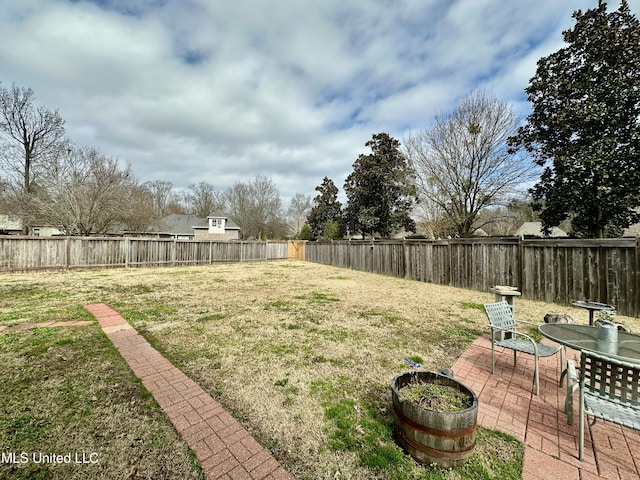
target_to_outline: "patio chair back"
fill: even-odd
[[[491,326],[503,330],[516,330],[516,321],[510,306],[505,300],[498,302],[484,305],[485,310]]]
[[[584,427],[585,415],[591,416],[595,419],[601,419],[640,431],[640,365],[628,362],[616,357],[610,357],[590,351],[583,350],[581,354],[580,371],[580,399],[579,442],[579,459],[583,460],[584,440]]]
[[[581,354],[580,373],[580,387],[584,389],[586,393],[608,400],[617,404],[640,408],[640,365],[631,363],[612,357],[608,357],[598,353],[584,350]]]
[[[561,353],[560,364],[562,364],[562,356],[563,348],[544,344],[538,343],[530,336],[516,329],[516,320],[509,304],[505,301],[495,302],[497,303],[485,304],[484,306],[491,328],[491,346],[492,374],[495,373],[495,345],[512,350],[513,354],[514,368],[517,363],[517,352],[522,352],[534,356],[534,382],[536,395],[539,395],[539,373],[538,358],[551,356],[559,352]]]

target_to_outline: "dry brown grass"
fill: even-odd
[[[372,478],[372,471],[360,466],[357,453],[329,449],[332,427],[326,416],[326,406],[342,400],[370,398],[383,410],[388,403],[389,383],[394,376],[407,369],[403,357],[420,357],[425,368],[436,370],[451,366],[469,342],[488,329],[481,304],[493,301],[493,294],[416,282],[308,263],[277,263],[224,264],[203,267],[85,271],[6,275],[2,279],[8,290],[16,292],[16,301],[3,301],[0,308],[0,324],[51,320],[62,310],[97,301],[113,306],[168,357],[237,416],[298,478],[335,478]],[[576,308],[518,299],[516,305],[517,317],[540,323],[547,312],[572,314],[577,323],[587,323],[587,312]],[[42,303],[22,309],[20,295],[41,295]],[[640,321],[622,316],[618,319],[636,331],[640,330]]]

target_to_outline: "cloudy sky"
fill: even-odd
[[[221,190],[238,181],[249,181],[257,175],[269,176],[279,188],[285,208],[295,192],[312,196],[325,175],[332,178],[340,190],[358,154],[368,152],[364,145],[374,133],[387,132],[401,141],[409,132],[428,128],[436,114],[453,110],[462,97],[477,89],[486,89],[525,115],[530,110],[523,91],[535,72],[536,60],[563,47],[561,32],[573,26],[572,12],[596,7],[597,0],[67,0],[2,0],[0,12],[0,81],[5,88],[13,84],[34,89],[37,102],[58,111],[66,121],[67,134],[76,144],[90,146],[131,165],[140,181],[169,180],[177,190],[204,180]],[[629,0],[632,12],[639,15],[640,0]],[[620,2],[611,0],[609,10],[617,9]]]

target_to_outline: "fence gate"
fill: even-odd
[[[288,260],[298,260],[305,261],[306,257],[305,253],[306,251],[306,241],[288,241]]]

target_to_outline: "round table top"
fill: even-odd
[[[615,310],[615,306],[604,303],[585,300],[576,300],[571,302],[571,305],[591,310]]]
[[[543,324],[538,327],[541,334],[548,339],[576,350],[588,350],[607,355],[613,355],[625,358],[635,363],[640,360],[640,336],[626,332],[618,331],[618,342],[609,342],[598,339],[598,327],[587,325],[565,324]]]

